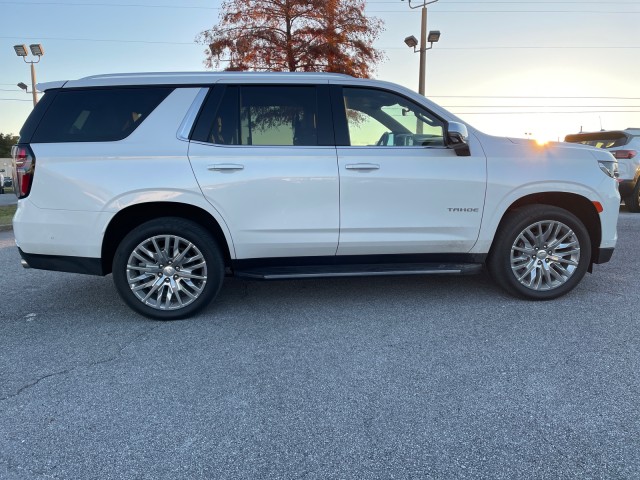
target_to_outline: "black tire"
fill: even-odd
[[[591,260],[591,240],[583,223],[573,214],[563,209],[548,205],[532,205],[522,207],[506,215],[497,231],[491,251],[487,261],[487,267],[495,282],[506,291],[517,297],[535,300],[550,300],[561,296],[572,290],[583,279]],[[567,239],[555,245],[564,235],[568,235]],[[547,244],[544,239],[553,240]],[[540,231],[539,235],[532,233]]]
[[[224,261],[219,247],[210,233],[198,224],[185,219],[174,217],[166,217],[149,221],[132,230],[118,245],[113,261],[113,279],[118,292],[127,305],[140,314],[158,320],[173,320],[189,317],[206,307],[217,295],[221,287],[224,276]]]
[[[636,213],[640,212],[640,181],[638,181],[632,191],[628,196],[624,197],[624,201],[627,208],[630,212]]]

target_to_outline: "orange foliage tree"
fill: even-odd
[[[382,30],[382,20],[365,16],[365,0],[226,0],[222,5],[219,23],[212,28],[199,34],[196,41],[207,46],[205,64],[208,68],[219,68],[222,62],[229,62],[224,70],[289,71],[317,71],[343,73],[359,77],[370,77],[377,64],[383,59],[383,54],[371,46]]]

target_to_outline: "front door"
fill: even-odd
[[[375,254],[467,253],[477,240],[482,218],[486,186],[486,159],[475,139],[471,138],[471,156],[459,157],[444,144],[445,122],[419,105],[395,93],[380,89],[344,87],[333,91],[337,94],[341,90],[341,102],[334,102],[334,106],[344,104],[346,121],[339,122],[348,130],[348,145],[337,148],[340,179],[340,235],[338,255]]]

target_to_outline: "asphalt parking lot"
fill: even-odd
[[[218,479],[370,479],[441,478],[532,479],[640,478],[640,298],[638,290],[640,215],[623,212],[619,224],[619,245],[610,264],[600,265],[567,297],[544,303],[517,300],[503,294],[486,276],[464,277],[338,279],[264,283],[227,279],[218,300],[200,317],[180,322],[152,322],[131,312],[119,299],[110,279],[22,269],[11,232],[0,232],[0,479],[62,478],[137,479],[213,478]]]

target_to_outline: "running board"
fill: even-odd
[[[234,270],[235,276],[245,278],[268,280],[306,278],[340,277],[379,276],[422,275],[464,275],[481,273],[482,264],[458,264],[424,263],[422,264],[395,264],[332,265],[273,267],[241,269]]]

